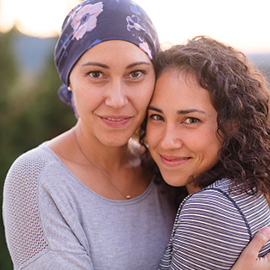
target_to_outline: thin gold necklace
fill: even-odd
[[[133,167],[133,172],[131,185],[129,194],[127,195],[123,194],[113,183],[107,173],[102,169],[91,161],[86,155],[83,151],[79,144],[75,130],[73,128],[73,133],[76,144],[80,152],[84,157],[90,164],[92,166],[97,169],[100,173],[104,175],[107,181],[111,184],[114,189],[126,199],[131,199],[132,194],[132,190],[134,181],[134,169]]]

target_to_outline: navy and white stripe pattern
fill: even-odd
[[[192,269],[196,270],[205,269],[209,270],[230,269],[237,259],[244,248],[259,229],[265,226],[270,226],[270,210],[267,201],[263,195],[248,195],[245,193],[229,193],[228,189],[229,183],[229,179],[223,179],[216,182],[208,187],[188,196],[179,207],[170,241],[162,260],[159,269]],[[270,240],[264,248],[260,251],[260,256],[265,255],[270,249]]]

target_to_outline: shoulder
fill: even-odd
[[[16,189],[16,187],[19,189],[23,187],[30,186],[35,187],[37,180],[47,166],[52,163],[57,162],[56,156],[54,155],[52,151],[47,148],[44,144],[43,144],[23,154],[16,159],[10,168],[7,174],[5,182],[5,189],[7,189],[10,185],[12,189]]]
[[[185,204],[187,205],[191,203],[199,203],[201,207],[202,206],[206,206],[208,205],[214,207],[218,206],[221,208],[225,206],[232,205],[236,206],[237,202],[237,197],[242,195],[243,193],[236,189],[234,193],[231,193],[230,188],[230,180],[228,179],[222,179],[217,181],[205,188],[201,189],[201,190],[190,195],[185,199]]]
[[[52,151],[43,144],[42,144],[37,147],[30,150],[18,157],[14,162],[10,168],[9,172],[15,172],[13,171],[20,168],[20,172],[23,172],[27,168],[28,173],[30,168],[34,169],[34,167],[41,168],[46,164],[56,161],[56,157]]]
[[[183,260],[191,256],[196,258],[199,252],[202,259],[193,261],[194,264],[193,269],[201,269],[202,266],[211,270],[211,265],[215,265],[217,269],[229,269],[250,240],[250,234],[246,222],[242,217],[234,203],[223,189],[211,186],[200,191],[192,194],[185,198],[178,211],[174,226],[172,236],[171,252],[174,253],[173,259],[176,264],[181,264]]]
[[[172,254],[174,255],[165,257],[166,260],[171,259],[175,265],[182,267],[182,263],[187,261],[192,264],[192,269],[199,269],[204,268],[211,269],[214,264],[216,269],[230,269],[239,256],[244,247],[248,244],[251,239],[252,235],[250,228],[250,221],[247,217],[247,213],[241,208],[242,204],[241,196],[246,197],[246,194],[231,194],[229,191],[229,185],[230,181],[227,179],[222,179],[203,189],[186,197],[179,208],[173,230],[171,241],[166,254]],[[191,258],[197,258],[199,252],[201,260],[191,260]],[[255,198],[253,203],[256,204]]]
[[[226,179],[220,181],[186,197],[181,205],[178,213],[181,220],[186,219],[190,222],[196,221],[203,221],[210,225],[211,223],[215,223],[215,227],[218,223],[221,226],[230,226],[230,224],[237,223],[240,227],[245,226],[246,221],[244,219],[243,214],[238,204],[237,200],[228,192],[229,183]],[[189,219],[192,215],[192,220]]]
[[[216,183],[209,186],[205,188],[186,197],[184,201],[183,202],[182,207],[187,207],[191,204],[192,204],[196,207],[197,204],[199,208],[203,207],[213,206],[214,207],[218,205],[218,206],[222,207],[223,203],[227,205],[231,201],[230,196],[228,193],[228,187],[227,183],[223,186],[219,185],[219,183]]]
[[[232,232],[229,232],[237,237],[237,233],[245,233],[250,239],[255,232],[252,228],[256,225],[255,223],[267,225],[265,221],[270,220],[265,217],[269,214],[269,207],[263,195],[256,196],[237,191],[232,192],[229,187],[230,180],[226,179],[222,179],[203,189],[186,197],[179,208],[176,221],[178,224],[183,223],[191,225],[197,223],[198,226],[207,226],[214,231],[218,228],[223,228]],[[254,219],[254,213],[260,213],[260,219],[261,223],[256,219]]]

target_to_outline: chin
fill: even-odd
[[[112,147],[119,147],[123,146],[127,144],[130,138],[131,137],[125,138],[116,138],[118,137],[114,138],[112,137],[106,140],[102,140],[104,141],[102,143],[107,146]]]
[[[128,143],[129,140],[133,134],[134,133],[128,132],[124,132],[123,130],[119,132],[107,132],[101,133],[101,132],[96,136],[101,143],[108,146],[122,146]]]
[[[178,187],[185,186],[185,183],[179,179],[179,176],[175,177],[177,176],[171,176],[165,173],[160,172],[162,173],[161,174],[164,180],[167,184],[171,186]]]

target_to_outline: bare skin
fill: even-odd
[[[241,254],[241,255],[235,264],[231,269],[234,270],[269,270],[270,268],[270,253],[261,258],[258,258],[258,253],[262,247],[266,244],[270,237],[270,228],[268,227],[264,227],[266,228],[261,229],[253,238],[249,245],[245,248]]]

